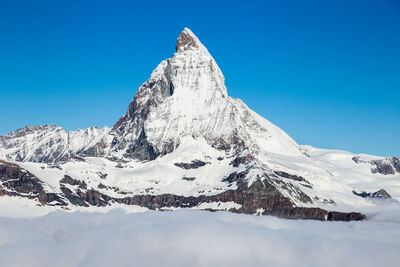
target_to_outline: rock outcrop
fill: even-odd
[[[49,193],[44,190],[42,183],[38,178],[24,169],[15,164],[0,160],[0,196],[4,196],[23,197],[31,199],[36,199],[40,204],[45,205],[54,205],[63,206],[67,205],[63,198],[58,195],[54,193]]]
[[[39,204],[75,207],[107,206],[116,203],[142,206],[150,209],[199,208],[213,210],[211,203],[225,203],[231,212],[262,215],[271,215],[292,219],[337,220],[345,221],[366,219],[364,215],[354,212],[348,213],[332,212],[325,209],[326,205],[336,205],[324,186],[330,186],[360,201],[358,197],[351,194],[351,189],[332,179],[333,174],[312,157],[307,149],[300,146],[281,129],[252,111],[240,100],[229,96],[221,70],[207,49],[189,29],[185,28],[178,37],[175,52],[172,57],[162,61],[151,74],[148,80],[139,87],[127,110],[111,129],[92,127],[87,129],[67,132],[60,127],[48,125],[23,128],[0,137],[0,174],[0,195],[22,197],[37,200]],[[367,163],[374,166],[372,173],[392,174],[400,173],[400,158],[364,161],[358,157],[352,157],[356,163]],[[371,197],[388,197],[387,193],[381,190],[375,193],[364,193]]]
[[[384,189],[381,189],[375,192],[370,192],[360,191],[362,192],[353,191],[353,195],[354,194],[361,197],[366,198],[371,198],[386,199],[390,199],[392,198],[390,194],[385,191]]]
[[[331,212],[318,208],[295,207],[291,201],[285,197],[266,179],[262,180],[258,180],[249,186],[245,182],[240,182],[237,189],[231,190],[212,196],[203,195],[195,197],[190,196],[188,197],[170,194],[152,195],[139,195],[121,198],[112,197],[88,187],[85,182],[74,179],[69,176],[65,176],[60,181],[60,189],[62,193],[57,194],[51,193],[46,193],[39,179],[32,174],[15,164],[3,161],[0,161],[0,195],[23,197],[37,200],[41,205],[52,205],[67,206],[67,201],[72,205],[87,207],[92,206],[102,207],[115,203],[119,203],[129,205],[136,205],[155,210],[175,208],[193,208],[198,206],[203,203],[222,202],[232,202],[240,205],[240,208],[233,208],[229,210],[238,213],[265,215],[271,215],[283,218],[292,219],[303,219],[339,221],[363,220],[367,218],[359,213],[347,213]],[[76,191],[68,187],[66,185],[76,186]]]

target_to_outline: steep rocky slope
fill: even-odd
[[[197,208],[215,210],[223,209],[243,213],[307,219],[330,220],[360,220],[365,218],[361,213],[348,213],[362,206],[371,205],[376,192],[384,187],[386,194],[400,200],[398,165],[398,158],[387,159],[365,155],[355,155],[348,152],[321,150],[306,146],[300,146],[283,131],[251,110],[239,99],[234,99],[228,96],[223,74],[209,52],[192,32],[185,28],[178,38],[174,55],[160,63],[148,79],[137,91],[126,112],[111,129],[91,128],[70,132],[51,125],[26,127],[0,137],[0,168],[0,192],[5,195],[35,199],[42,205],[57,205],[66,208],[112,205],[116,203],[141,206],[151,209]],[[390,179],[383,179],[384,174],[390,175]]]

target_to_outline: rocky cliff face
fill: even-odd
[[[370,160],[366,160],[361,157],[353,157],[353,161],[357,163],[368,163],[372,165],[371,172],[375,174],[377,173],[385,175],[395,175],[396,173],[400,173],[400,158],[396,157],[387,158]]]
[[[326,152],[315,155],[315,149],[301,147],[283,131],[251,110],[240,100],[229,97],[222,72],[206,48],[190,30],[185,28],[178,38],[174,55],[160,63],[147,81],[140,86],[126,112],[111,129],[94,127],[83,130],[67,132],[60,127],[48,125],[23,128],[5,135],[0,135],[0,158],[6,160],[0,162],[1,195],[32,198],[43,205],[57,205],[70,208],[76,206],[88,207],[112,205],[116,203],[141,206],[152,209],[197,208],[213,210],[226,209],[234,212],[294,218],[326,220],[359,220],[366,218],[360,213],[328,212],[327,208],[335,209],[335,205],[354,203],[360,205],[369,199],[353,194],[353,190],[363,191],[337,179],[342,173],[335,174],[336,170],[346,170],[348,164],[355,164],[357,156],[347,157],[342,161],[336,160],[337,156],[325,159]],[[364,173],[365,166],[358,164],[354,169],[359,173]],[[377,161],[373,161],[378,171],[387,168]],[[393,157],[392,168],[397,171],[397,162]]]
[[[44,190],[43,183],[35,176],[19,166],[15,164],[0,160],[0,196],[5,196],[23,197],[32,199],[36,199],[37,201],[43,205],[54,205],[63,206],[68,205],[62,200],[64,197],[57,195],[59,194],[49,193]]]
[[[267,151],[300,154],[297,144],[280,129],[257,115],[247,108],[242,101],[230,98],[227,93],[222,72],[208,51],[188,28],[179,35],[176,46],[176,52],[173,57],[161,62],[151,75],[149,80],[140,87],[129,107],[127,113],[114,125],[112,133],[114,137],[111,150],[115,152],[121,151],[125,157],[142,160],[150,160],[160,155],[164,155],[175,149],[181,142],[183,137],[204,138],[211,145],[219,149],[230,150],[234,148],[238,150],[248,149],[252,154]]]
[[[113,197],[92,188],[88,188],[88,185],[83,181],[78,180],[66,175],[59,181],[59,188],[61,192],[57,194],[45,192],[42,182],[32,174],[19,166],[5,161],[0,161],[0,196],[5,196],[24,197],[37,200],[42,205],[46,205],[67,207],[69,202],[72,205],[87,207],[94,206],[101,207],[116,203],[131,205],[136,205],[155,210],[162,209],[166,210],[176,208],[194,208],[203,205],[204,209],[213,210],[219,210],[218,205],[229,203],[228,210],[232,212],[259,215],[272,215],[283,218],[292,219],[309,219],[327,221],[340,221],[363,220],[367,218],[364,215],[356,213],[329,212],[325,210],[317,208],[304,208],[295,207],[291,201],[285,197],[271,184],[266,181],[259,180],[248,186],[246,183],[240,182],[238,188],[233,190],[229,190],[213,196],[201,195],[196,197],[192,196],[182,196],[170,194],[153,195],[149,194],[139,195],[124,197]],[[217,203],[216,208],[206,206],[211,203]],[[103,189],[108,187],[98,185],[98,188]]]
[[[186,28],[178,37],[174,56],[161,62],[148,79],[138,90],[127,111],[111,129],[101,129],[94,127],[83,130],[67,132],[60,127],[49,125],[22,128],[7,135],[0,135],[0,150],[4,158],[17,161],[44,162],[48,163],[64,160],[73,155],[80,156],[103,156],[108,158],[144,161],[152,160],[159,156],[169,153],[178,147],[184,137],[203,138],[215,148],[236,153],[247,149],[249,153],[263,154],[267,152],[300,155],[301,151],[296,143],[280,129],[251,111],[241,100],[230,98],[227,93],[222,72],[208,51],[191,31]]]

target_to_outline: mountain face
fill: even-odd
[[[114,125],[112,133],[115,137],[112,144],[112,152],[120,151],[124,157],[142,160],[152,160],[158,156],[168,154],[179,146],[183,138],[189,136],[195,139],[204,138],[208,144],[217,149],[236,152],[247,149],[249,153],[254,153],[270,151],[297,154],[301,153],[297,144],[278,128],[254,113],[240,99],[233,99],[228,96],[224,81],[224,76],[215,61],[198,39],[189,29],[185,29],[178,37],[176,48],[176,52],[172,58],[162,61],[151,75],[149,80],[140,87],[129,107],[128,112]]]
[[[13,161],[26,162],[44,162],[48,163],[65,160],[75,155],[88,156],[98,156],[101,149],[105,147],[106,137],[109,132],[108,128],[101,129],[96,127],[92,127],[87,129],[68,132],[61,128],[54,125],[44,125],[42,126],[27,126],[5,135],[0,135],[0,157]]]
[[[357,155],[342,151],[324,150],[299,145],[280,129],[251,110],[239,99],[234,99],[228,96],[223,74],[209,52],[191,31],[186,27],[178,37],[174,56],[160,63],[145,83],[139,87],[127,111],[111,129],[94,127],[83,130],[67,132],[60,127],[48,125],[23,128],[0,137],[0,191],[0,195],[28,198],[43,205],[60,206],[66,208],[98,206],[112,206],[117,204],[136,205],[152,209],[197,208],[293,218],[328,220],[357,220],[366,219],[364,215],[350,211],[370,205],[376,195],[400,199],[400,189],[395,180],[400,178],[399,159]],[[391,175],[390,179],[381,180],[384,175]],[[380,185],[392,192],[381,191]]]

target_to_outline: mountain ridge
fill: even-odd
[[[189,29],[185,28],[177,38],[176,51],[171,58],[162,61],[151,74],[148,80],[139,87],[125,114],[110,128],[91,128],[68,132],[57,126],[49,125],[22,128],[6,135],[0,135],[0,175],[1,183],[0,194],[31,198],[43,205],[53,205],[71,208],[75,206],[111,206],[115,203],[137,205],[152,209],[196,208],[217,209],[221,205],[225,209],[241,213],[272,215],[288,218],[296,218],[326,220],[362,220],[366,217],[359,213],[331,213],[325,209],[344,211],[371,205],[371,199],[362,196],[389,196],[400,200],[400,189],[393,179],[379,181],[380,175],[392,175],[396,180],[400,172],[397,158],[387,159],[335,151],[327,151],[299,145],[282,130],[250,109],[239,99],[231,98],[228,94],[223,74],[214,59],[200,41]],[[383,188],[375,188],[380,185],[391,186],[389,194],[373,194]],[[28,194],[32,184],[38,183],[35,193]],[[16,178],[21,180],[19,184],[12,183]],[[361,196],[352,192],[367,192]],[[15,177],[13,173],[28,174]]]

